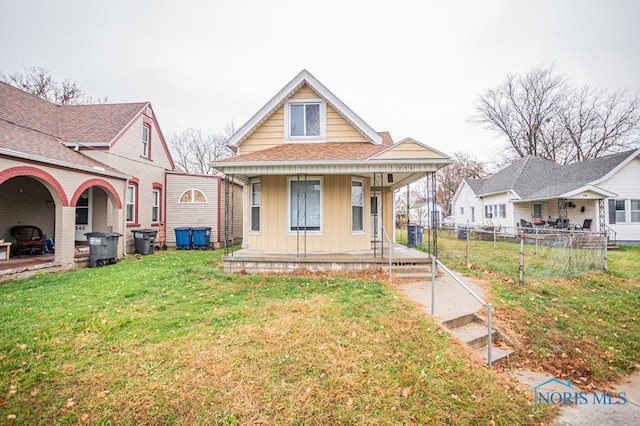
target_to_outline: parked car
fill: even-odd
[[[455,224],[455,220],[454,216],[446,216],[442,221],[441,226],[444,227],[453,227]]]

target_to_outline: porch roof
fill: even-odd
[[[374,158],[378,154],[386,150],[390,146],[351,142],[349,143],[302,144],[284,144],[260,151],[211,163],[213,167],[246,183],[253,177],[265,175],[326,174],[355,174],[373,177],[376,173],[390,174],[393,176],[385,176],[380,185],[395,189],[420,179],[428,174],[436,171],[452,162],[448,157],[424,158]]]

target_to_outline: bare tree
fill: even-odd
[[[184,171],[188,173],[203,174],[217,174],[216,170],[211,167],[210,163],[215,160],[229,157],[232,153],[226,145],[228,137],[224,134],[203,135],[200,130],[192,129],[187,129],[181,134],[173,133],[168,139],[169,148],[176,164]]]
[[[436,173],[437,187],[437,192],[436,197],[446,215],[451,215],[451,201],[457,189],[464,179],[469,178],[484,178],[486,175],[485,165],[481,162],[477,161],[471,154],[458,151],[452,155],[454,162],[448,166],[441,169]]]
[[[629,98],[621,90],[611,93],[586,86],[580,89],[571,88],[566,79],[555,74],[553,67],[545,68],[535,68],[519,78],[509,74],[505,81],[496,88],[487,90],[476,100],[475,113],[471,121],[505,136],[508,142],[507,156],[519,158],[529,154],[564,164],[594,158],[638,145],[638,132],[640,121],[638,97]]]
[[[603,155],[637,146],[637,139],[640,121],[640,101],[637,97],[628,99],[622,91],[609,92],[602,90],[597,90],[585,85],[582,89],[573,93],[566,106],[560,113],[560,120],[566,130],[569,141],[567,149],[567,157],[570,163],[599,157]]]
[[[50,70],[42,67],[35,67],[35,66],[22,73],[15,73],[7,75],[0,73],[0,80],[20,89],[53,103],[60,105],[70,105],[94,103],[93,99],[84,95],[84,93],[75,83],[68,80],[57,82],[52,79]],[[103,99],[98,99],[96,103],[102,103],[106,102],[106,97]]]

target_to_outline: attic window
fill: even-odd
[[[302,141],[324,142],[326,139],[326,104],[320,99],[296,99],[289,102],[285,108],[285,115],[286,137],[289,141],[297,142]]]

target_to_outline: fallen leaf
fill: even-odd
[[[459,396],[455,394],[451,394],[451,398],[455,400],[459,400],[460,398]]]
[[[19,348],[24,350],[25,348],[26,350],[27,345],[22,343],[23,344],[17,344],[17,348],[18,346]]]
[[[0,400],[0,406],[3,406],[7,404],[7,401],[3,400]]]
[[[30,393],[31,396],[35,396],[39,394],[41,390],[39,387],[37,387],[33,389]]]
[[[89,415],[85,413],[86,414],[82,414],[82,417],[81,415],[80,419],[82,422],[86,422],[88,420],[89,416]]]
[[[69,398],[66,403],[65,406],[65,408],[70,408],[74,406],[75,405],[75,401],[74,403],[73,398]]]
[[[412,388],[410,387],[406,387],[402,389],[402,396],[405,398],[409,396],[412,392]]]

